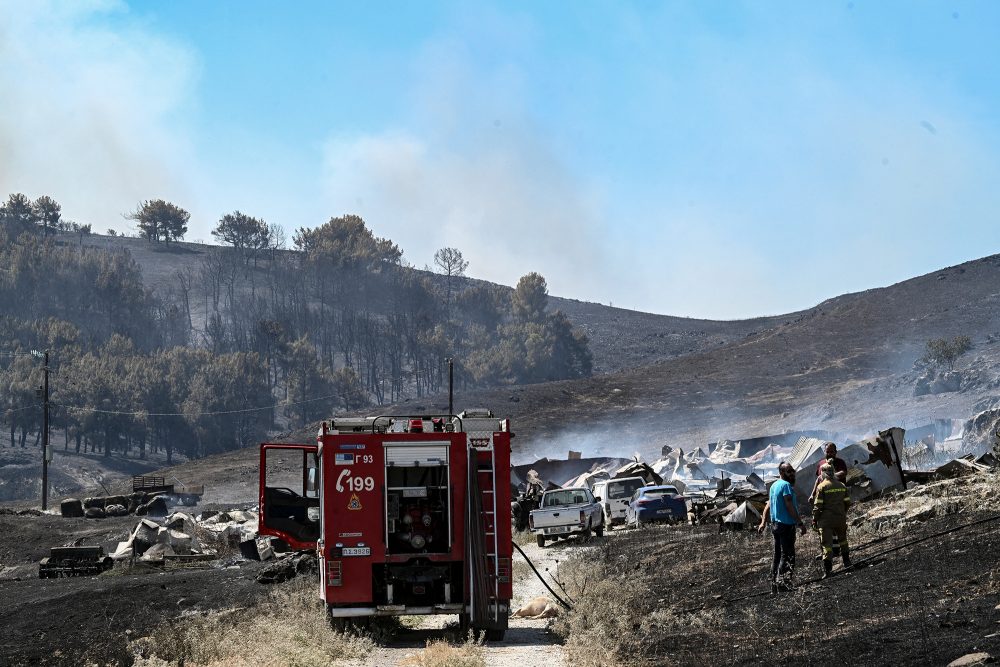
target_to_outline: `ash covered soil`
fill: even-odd
[[[926,514],[926,498],[907,494],[857,506],[850,515],[860,523],[849,534],[855,568],[844,574],[838,561],[833,578],[823,581],[818,538],[811,530],[797,541],[797,585],[793,591],[771,595],[768,580],[772,548],[772,537],[752,531],[720,533],[715,526],[657,528],[620,532],[582,559],[563,566],[563,577],[577,602],[575,610],[559,621],[558,630],[567,637],[568,659],[582,667],[611,664],[650,665],[730,665],[753,664],[794,665],[943,665],[972,652],[1000,653],[1000,520],[942,535],[938,533],[997,515],[997,476],[992,474],[978,480],[960,480],[933,491],[941,496],[932,517],[878,525],[861,517],[885,507],[916,506],[915,515]]]
[[[41,579],[37,577],[37,562],[48,554],[49,547],[75,543],[108,545],[125,538],[138,519],[127,517],[92,520],[44,516],[4,514],[0,516],[0,561],[5,567],[0,573],[0,663],[7,665],[128,665],[133,661],[127,642],[149,634],[157,625],[185,614],[252,605],[268,589],[254,580],[258,564],[246,563],[237,569],[207,568],[203,569],[149,570],[141,574],[122,574],[117,569],[96,577]]]
[[[995,519],[1000,501],[1000,476],[993,472],[929,484],[856,505],[850,512],[854,570],[821,583],[818,539],[812,531],[798,541],[797,587],[792,591],[771,596],[767,582],[772,540],[753,531],[720,532],[716,526],[680,526],[616,531],[588,541],[568,540],[541,550],[532,544],[524,548],[546,576],[564,586],[575,607],[552,624],[513,618],[507,642],[485,646],[481,654],[487,665],[634,665],[840,664],[879,665],[943,664],[976,650],[1000,655],[1000,520],[939,534],[982,519]],[[251,615],[273,588],[255,582],[258,564],[246,563],[235,569],[205,568],[136,574],[110,573],[98,577],[38,580],[36,564],[52,544],[108,544],[123,538],[135,520],[127,517],[93,521],[7,512],[0,514],[0,555],[7,567],[0,575],[0,656],[4,665],[131,665],[130,641],[149,635],[165,625],[206,612],[240,610]],[[462,647],[443,617],[408,625],[370,649],[362,661],[337,660],[334,664],[416,664],[425,642],[445,640]],[[516,556],[514,606],[545,591]]]
[[[137,519],[131,516],[101,520],[69,519],[49,515],[15,514],[6,509],[0,516],[0,561],[6,565],[0,573],[0,664],[13,666],[44,665],[132,665],[136,651],[129,643],[158,632],[163,635],[163,628],[214,612],[256,614],[260,604],[285,587],[305,588],[307,597],[315,597],[314,574],[305,574],[293,581],[268,587],[254,580],[261,564],[245,561],[235,568],[204,567],[158,570],[153,568],[133,574],[117,569],[100,576],[38,580],[37,561],[47,555],[48,546],[73,543],[110,545],[124,538]],[[415,618],[372,646],[363,660],[335,659],[329,664],[358,665],[387,665],[410,664],[429,642],[446,642],[462,648],[454,617]],[[548,630],[548,622],[514,618],[505,641],[476,650],[488,666],[517,667],[542,664],[552,667],[564,664],[560,639]],[[553,570],[567,554],[589,548],[587,544],[572,542],[553,549],[539,550],[534,544],[523,547],[539,568]],[[515,606],[546,592],[517,554],[515,561]],[[273,655],[274,664],[290,664],[290,655]],[[182,631],[172,634],[180,645],[185,641]],[[288,623],[302,623],[301,617],[292,617]],[[317,607],[314,613],[318,623],[322,619]]]

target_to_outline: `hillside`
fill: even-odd
[[[833,298],[770,329],[752,334],[742,340],[635,369],[578,380],[456,393],[456,406],[486,406],[513,420],[515,461],[521,463],[545,456],[564,458],[568,450],[583,451],[585,456],[630,456],[634,451],[654,458],[663,444],[690,448],[726,438],[734,439],[777,434],[792,430],[820,428],[854,438],[892,424],[913,428],[939,418],[968,418],[977,400],[1000,393],[1000,263],[999,255],[936,271],[892,286]],[[920,372],[913,368],[928,338],[969,334],[975,348],[956,365],[966,378],[964,390],[916,397],[913,390]],[[252,487],[256,452],[248,450],[188,464],[175,471],[178,477],[220,487],[219,496],[230,497],[229,484]],[[447,395],[382,408],[383,414],[444,412]],[[315,434],[311,426],[288,436],[288,440],[309,441]]]
[[[663,444],[693,446],[727,438],[750,437],[816,427],[858,435],[891,423],[914,427],[935,418],[967,418],[977,400],[996,393],[1000,374],[1000,257],[996,255],[921,276],[891,286],[834,298],[744,340],[644,367],[588,379],[463,396],[463,403],[490,405],[514,418],[524,436],[520,446],[537,450],[542,443],[563,445],[557,434],[572,432],[571,424],[598,438],[603,431],[614,435],[614,450],[653,452]],[[957,363],[964,380],[960,391],[914,397],[914,389],[919,373],[913,366],[928,339],[964,335],[971,337],[974,349]],[[621,445],[623,431],[630,441]]]
[[[646,313],[554,296],[549,299],[549,310],[562,310],[574,325],[586,333],[590,340],[595,374],[619,371],[694,352],[703,351],[738,340],[781,323],[795,315],[728,321],[703,320]],[[92,235],[81,238],[71,234],[61,235],[62,242],[110,250],[127,250],[141,267],[146,286],[161,294],[176,289],[178,272],[197,275],[204,260],[208,255],[219,251],[219,247],[197,243],[177,242],[169,244],[153,243],[137,238]],[[195,329],[204,329],[207,303],[192,303],[192,317]],[[428,278],[444,289],[442,276],[413,268],[421,276]],[[458,280],[462,287],[493,284],[470,278]],[[495,286],[510,291],[509,286]]]
[[[456,392],[456,407],[486,406],[513,419],[515,460],[520,463],[544,456],[564,457],[570,448],[588,455],[629,456],[636,452],[655,458],[663,444],[690,448],[726,438],[735,439],[778,434],[799,429],[824,429],[850,439],[892,424],[915,428],[938,418],[968,419],[977,401],[1000,392],[1000,255],[933,272],[887,287],[841,296],[794,315],[741,322],[710,322],[652,315],[556,298],[550,300],[590,335],[595,358],[620,359],[621,370],[578,380]],[[219,492],[212,502],[252,501],[256,452],[252,449],[187,463],[173,473],[187,482],[208,484]],[[957,363],[964,380],[959,391],[914,397],[914,388],[921,371],[913,367],[928,339],[961,335],[970,336],[974,349]],[[95,237],[88,242],[128,247],[157,288],[175,268],[212,249],[187,243],[165,253],[137,239]],[[448,398],[444,394],[366,410],[387,413],[444,412]],[[312,440],[315,425],[285,436],[289,440]],[[647,365],[633,366],[641,357],[651,359]]]

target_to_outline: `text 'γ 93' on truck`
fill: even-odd
[[[333,619],[402,615],[458,614],[461,626],[484,632],[488,640],[500,641],[506,631],[512,594],[510,503],[510,430],[508,420],[495,418],[487,409],[452,415],[430,416],[387,416],[335,419],[323,424],[315,444],[261,444],[259,534],[278,537],[296,549],[317,551],[320,565],[320,595]],[[505,509],[499,521],[496,509]]]

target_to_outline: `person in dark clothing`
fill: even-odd
[[[779,465],[779,479],[774,482],[769,490],[769,498],[766,504],[758,531],[762,533],[770,522],[774,543],[774,554],[771,570],[771,584],[772,592],[776,592],[783,587],[786,591],[790,586],[795,564],[795,556],[796,526],[805,535],[806,529],[799,513],[794,489],[795,469],[785,461]]]
[[[841,458],[837,456],[837,447],[835,443],[831,442],[827,442],[824,448],[825,458],[818,462],[816,470],[816,479],[813,488],[809,497],[809,501],[813,502],[816,496],[816,490],[820,483],[822,478],[822,468],[828,464],[833,465],[836,475],[836,479],[846,484],[848,467],[845,461]]]

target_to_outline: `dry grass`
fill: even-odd
[[[514,543],[520,546],[530,545],[536,543],[536,535],[530,531],[512,531],[512,539]]]
[[[523,559],[520,555],[514,557],[512,564],[512,580],[515,584],[535,576],[529,565]]]
[[[995,544],[1000,541],[1000,524],[989,524],[881,556],[882,551],[980,517],[1000,504],[1000,475],[985,473],[891,494],[851,510],[859,520],[849,531],[856,562],[870,559],[871,563],[824,583],[807,583],[822,574],[817,537],[813,532],[799,538],[796,580],[801,583],[793,592],[771,597],[767,580],[772,541],[753,532],[718,533],[706,527],[625,532],[588,553],[585,560],[578,555],[560,564],[560,574],[574,600],[574,609],[554,622],[553,629],[565,638],[568,663],[584,667],[611,665],[678,665],[805,664],[827,654],[831,632],[852,647],[852,664],[946,664],[974,642],[983,650],[995,650],[1000,572],[995,560]],[[914,511],[931,503],[936,511],[922,519],[908,518],[892,523],[864,519],[868,515],[893,510]]]
[[[268,600],[252,608],[188,615],[161,625],[149,636],[131,643],[136,667],[163,667],[175,665],[191,667],[321,667],[341,660],[363,657],[375,647],[371,637],[334,631],[326,620],[313,582],[297,579],[274,592]]]
[[[648,644],[650,638],[645,637],[651,624],[672,625],[677,621],[667,609],[655,610],[647,603],[651,593],[642,579],[613,576],[604,565],[582,555],[575,555],[561,565],[562,579],[575,600],[573,612],[557,617],[552,626],[555,632],[567,639],[565,646],[568,662],[579,667],[601,667],[605,665],[620,664],[621,658],[632,653],[629,647]]]
[[[441,640],[427,642],[426,648],[407,658],[402,664],[406,667],[484,667],[486,651],[482,640],[476,640],[470,635],[463,644],[453,645]]]

